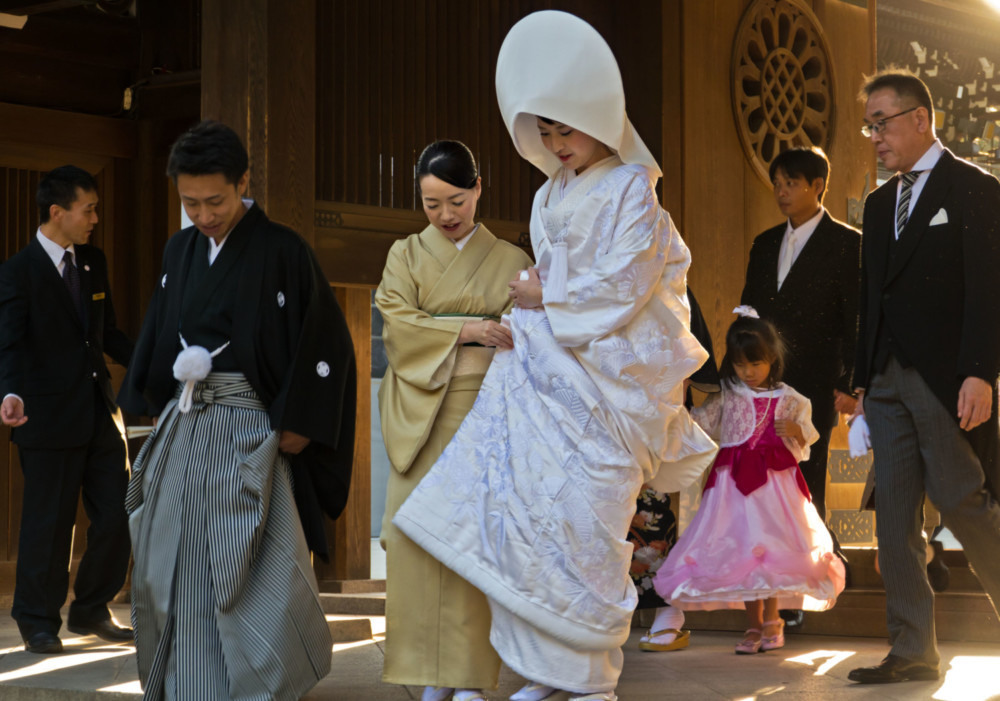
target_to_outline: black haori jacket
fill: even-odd
[[[337,519],[347,502],[353,459],[357,380],[353,344],[342,313],[310,247],[294,231],[272,222],[254,203],[227,238],[228,258],[238,266],[237,303],[232,321],[231,350],[238,367],[267,406],[273,429],[290,430],[310,438],[310,444],[300,455],[290,456],[296,501],[308,545],[321,559],[329,558],[322,513]],[[118,401],[122,408],[136,415],[158,416],[177,390],[172,366],[181,348],[179,333],[184,318],[182,303],[199,233],[193,226],[172,235],[165,248],[162,269]],[[199,286],[194,294],[211,300],[212,284]],[[188,315],[196,313],[200,305],[188,303]]]

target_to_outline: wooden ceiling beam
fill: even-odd
[[[36,0],[6,0],[2,5],[2,11],[8,14],[21,15],[32,15],[88,5],[96,5],[98,0],[47,0],[40,2]]]

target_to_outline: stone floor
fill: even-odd
[[[983,701],[1000,698],[1000,645],[942,643],[942,680],[934,683],[908,683],[878,687],[853,685],[845,677],[852,667],[877,663],[887,651],[883,640],[870,638],[840,638],[805,635],[790,636],[783,651],[743,657],[733,655],[734,633],[694,632],[690,649],[671,653],[644,653],[636,650],[637,629],[626,647],[625,667],[618,691],[621,701],[646,701],[676,699],[749,701],[755,699],[882,701],[933,699],[940,701]],[[64,635],[68,653],[56,656],[41,656],[23,652],[14,622],[0,618],[0,698],[4,701],[110,701],[139,698],[133,648],[122,645],[106,645],[93,638]],[[380,680],[383,652],[384,617],[372,617],[375,640],[334,646],[332,673],[305,697],[308,701],[333,700],[363,700],[368,701],[420,699],[420,690],[383,684]],[[506,699],[523,681],[505,668],[497,691],[489,693],[490,699]],[[120,620],[127,620],[127,611],[120,608],[114,612]]]

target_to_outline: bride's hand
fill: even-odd
[[[536,268],[532,267],[522,273],[520,277],[508,283],[510,288],[509,296],[514,300],[516,307],[527,308],[537,308],[542,306],[542,285]],[[525,273],[527,273],[527,279],[522,279]]]

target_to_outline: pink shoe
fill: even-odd
[[[781,618],[777,620],[764,622],[764,627],[776,625],[780,626],[778,634],[771,636],[763,636],[761,639],[761,651],[765,651],[777,649],[784,647],[785,643],[784,631],[784,622]]]
[[[751,628],[746,630],[744,639],[735,646],[735,653],[743,655],[755,654],[761,651],[763,638],[753,639],[748,636],[753,633],[761,635],[761,629]]]

